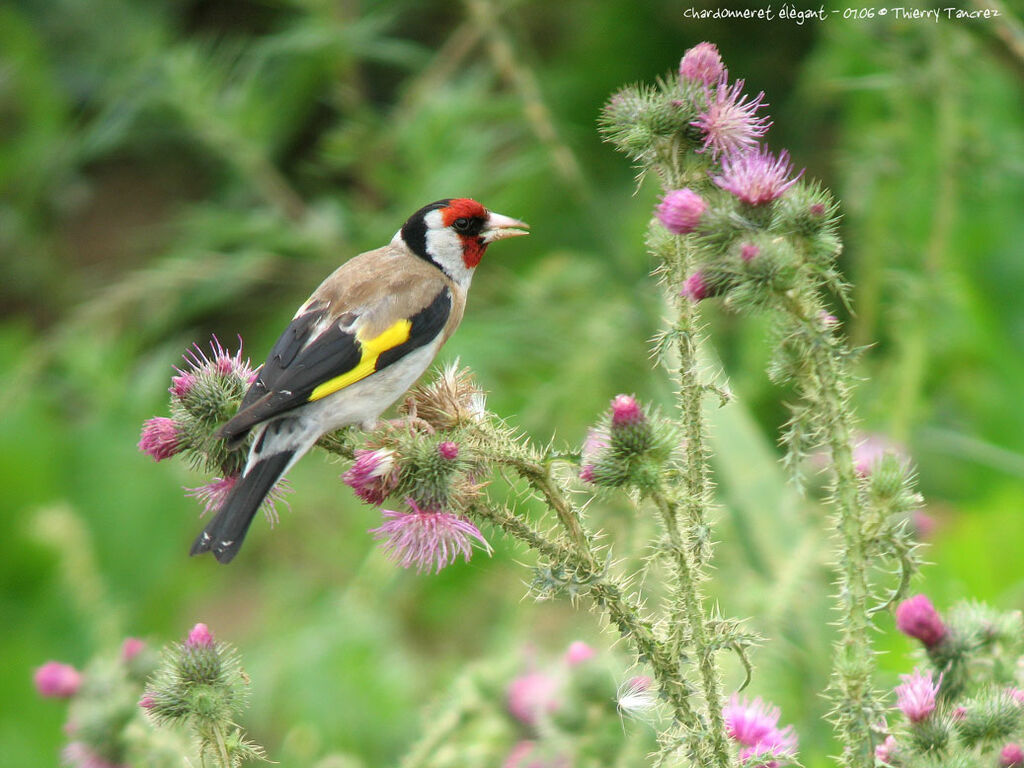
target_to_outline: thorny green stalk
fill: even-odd
[[[669,536],[675,569],[677,593],[682,602],[689,635],[695,650],[707,709],[710,742],[716,765],[729,766],[729,754],[722,711],[721,682],[714,656],[715,650],[708,644],[708,631],[697,581],[698,577],[696,566],[692,561],[692,551],[687,545],[677,523],[677,504],[666,497],[663,490],[659,488],[648,492],[661,516],[662,521]],[[675,628],[673,639],[677,655],[681,652],[682,627]]]
[[[836,508],[837,531],[840,535],[838,594],[841,635],[836,651],[833,678],[835,708],[831,714],[840,730],[843,747],[842,765],[852,768],[869,768],[874,765],[874,749],[872,729],[881,716],[871,682],[874,660],[869,638],[871,628],[866,546],[858,486],[852,451],[853,414],[849,404],[846,380],[848,376],[835,338],[828,329],[815,322],[817,307],[811,298],[801,302],[793,298],[785,306],[793,318],[810,337],[812,379],[818,388],[815,399],[825,411],[819,416],[828,427],[826,440],[833,472],[831,502]]]
[[[473,512],[557,562],[570,564],[577,569],[577,576],[586,581],[596,604],[603,608],[624,639],[634,644],[640,658],[651,665],[660,688],[671,703],[676,721],[688,731],[696,735],[704,730],[704,723],[694,710],[690,700],[691,688],[686,682],[676,653],[659,640],[650,624],[642,618],[640,606],[626,595],[624,587],[612,579],[606,568],[599,564],[590,543],[590,537],[583,528],[579,512],[551,477],[550,468],[539,462],[521,456],[521,446],[511,445],[488,445],[489,458],[514,470],[536,490],[555,513],[569,538],[570,546],[550,540],[523,518],[507,510],[490,508],[483,505],[475,506]]]
[[[721,682],[713,651],[708,644],[708,628],[700,591],[701,570],[706,560],[710,534],[707,519],[707,508],[710,486],[703,399],[707,390],[700,380],[697,352],[698,321],[696,304],[670,297],[677,310],[674,332],[679,359],[676,374],[678,378],[678,404],[685,443],[685,459],[682,480],[683,500],[681,505],[668,499],[660,488],[649,493],[660,513],[673,551],[675,590],[679,600],[673,610],[671,640],[674,655],[681,657],[687,637],[694,647],[706,709],[709,740],[715,765],[728,766],[730,758],[722,710]],[[681,149],[675,140],[658,151],[656,169],[667,191],[685,186],[688,182],[698,187],[708,184],[698,175],[686,173],[680,164]],[[693,267],[688,250],[680,237],[672,237],[671,253],[655,253],[661,260],[673,292]],[[679,506],[685,509],[686,533],[680,530]]]

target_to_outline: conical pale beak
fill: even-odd
[[[489,212],[487,221],[481,233],[485,243],[489,243],[499,240],[528,234],[529,225],[524,222],[493,212]]]

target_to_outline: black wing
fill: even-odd
[[[432,341],[445,327],[451,311],[451,294],[445,286],[427,306],[411,317],[392,326],[388,339],[386,348],[357,336],[357,332],[349,330],[357,318],[351,313],[342,316],[310,341],[314,330],[328,314],[327,305],[316,303],[294,319],[273,347],[257,378],[242,401],[238,413],[219,430],[218,435],[234,445],[242,441],[250,429],[272,417],[324,396],[315,391],[338,380],[337,391],[396,362],[410,352]]]

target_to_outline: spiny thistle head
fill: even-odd
[[[183,435],[178,425],[173,419],[165,417],[156,417],[145,421],[138,444],[139,451],[150,455],[156,462],[175,456],[183,447]]]
[[[193,626],[185,640],[165,648],[163,660],[138,703],[157,723],[187,720],[210,724],[232,724],[244,701],[247,690],[247,679],[242,672],[238,656],[230,646],[216,640],[206,624],[200,623]]]
[[[975,696],[961,703],[963,715],[956,723],[961,739],[969,748],[978,745],[997,745],[1016,735],[1024,722],[1024,707],[1005,689],[987,688]]]
[[[216,429],[233,415],[256,375],[247,359],[243,360],[241,338],[237,352],[232,354],[213,336],[208,352],[195,343],[183,356],[187,364],[172,377],[170,389],[170,418],[153,419],[145,423],[138,448],[159,460],[181,452],[193,465],[202,467],[211,472],[227,475],[238,473],[244,464],[246,451],[242,448],[228,451],[224,441],[214,436]]]
[[[436,430],[443,432],[482,421],[486,415],[486,394],[476,383],[469,368],[460,368],[457,360],[443,367],[430,383],[418,385],[412,389],[399,409],[400,413],[422,419]]]
[[[756,759],[758,765],[779,764],[795,760],[798,741],[792,726],[779,729],[778,724],[780,713],[779,708],[768,704],[758,697],[751,701],[734,694],[722,712],[728,736],[740,746],[740,761]]]
[[[919,669],[915,669],[911,675],[901,675],[902,684],[896,687],[895,691],[899,708],[907,719],[913,723],[919,723],[930,717],[936,707],[936,697],[940,686],[941,674],[939,681],[933,680],[933,673],[929,670],[923,672]]]
[[[709,42],[701,42],[686,51],[680,62],[679,75],[682,80],[707,85],[718,82],[724,72],[724,66],[717,47]]]
[[[946,638],[948,631],[930,600],[924,594],[920,594],[903,601],[896,609],[896,620],[899,630],[904,634],[920,641],[927,648],[931,648],[939,644]]]
[[[377,449],[356,449],[355,454],[355,462],[342,476],[343,481],[353,489],[357,496],[367,503],[380,506],[399,484],[400,470],[394,451],[384,448]]]
[[[423,509],[411,498],[407,500],[409,510],[405,512],[382,510],[384,521],[382,525],[369,531],[380,542],[388,559],[404,568],[416,568],[417,572],[439,571],[453,562],[460,553],[467,563],[475,546],[490,554],[491,548],[477,527],[470,521],[458,515],[439,510]]]
[[[457,512],[466,508],[480,493],[481,485],[476,478],[483,472],[480,462],[475,459],[471,451],[463,450],[458,443],[450,439],[440,441],[434,436],[426,436],[419,433],[408,433],[399,438],[395,450],[396,465],[393,491],[399,496],[410,497],[423,508],[452,510]]]
[[[666,420],[648,413],[632,395],[617,395],[600,423],[590,430],[582,454],[581,478],[596,485],[610,487],[633,485],[639,488],[650,488],[656,483],[677,442],[673,428]]]
[[[689,188],[668,191],[662,198],[656,210],[656,214],[659,221],[668,231],[678,235],[686,234],[694,231],[700,223],[700,219],[707,207],[707,203],[695,192]]]
[[[760,206],[780,198],[802,175],[803,171],[791,178],[793,169],[788,152],[784,149],[776,157],[763,145],[750,150],[728,154],[723,157],[721,174],[713,177],[714,183],[750,206]]]
[[[704,90],[706,105],[692,124],[702,132],[705,141],[699,152],[709,151],[716,160],[721,154],[734,155],[749,151],[767,132],[772,123],[766,116],[758,117],[756,112],[768,106],[764,101],[764,93],[760,92],[752,99],[742,91],[746,81],[740,79],[728,85],[728,72],[724,72],[713,89],[706,84]]]

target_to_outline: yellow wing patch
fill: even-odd
[[[380,334],[370,339],[363,339],[358,332],[357,337],[361,351],[361,358],[358,364],[350,370],[321,384],[315,388],[309,397],[309,402],[321,399],[365,378],[374,372],[377,360],[381,354],[408,341],[410,336],[412,323],[406,318],[393,324]]]

